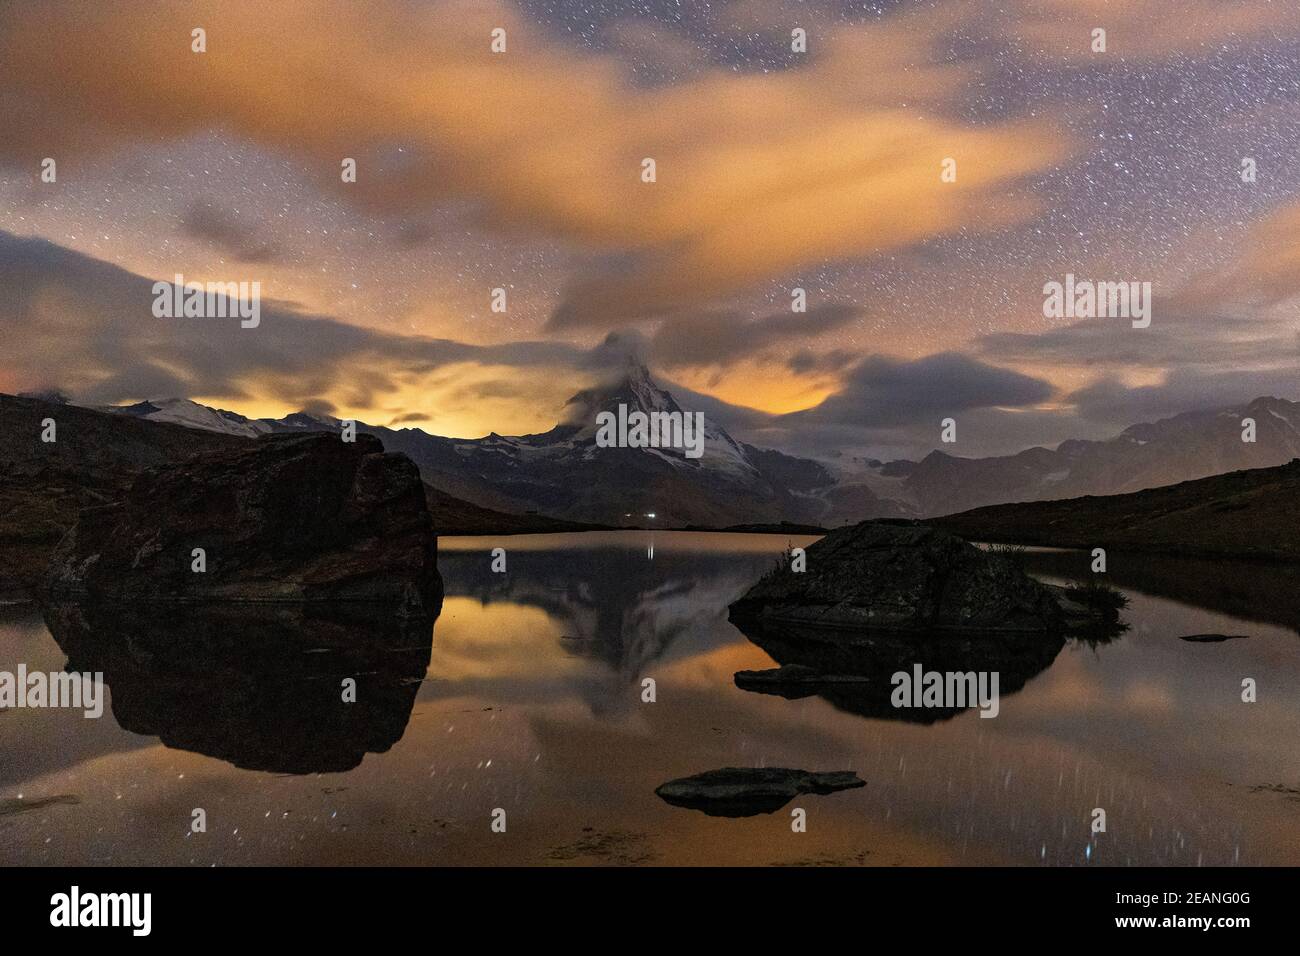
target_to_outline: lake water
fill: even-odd
[[[613,532],[440,541],[446,600],[433,629],[390,658],[354,657],[332,637],[352,633],[343,620],[315,624],[286,677],[272,687],[249,675],[270,631],[188,621],[182,609],[142,624],[129,618],[114,623],[125,650],[109,660],[111,703],[98,721],[69,710],[11,709],[0,713],[0,860],[7,864],[789,864],[1300,865],[1300,637],[1288,572],[1110,556],[1109,579],[1130,596],[1129,631],[1110,643],[1069,643],[1018,691],[1003,694],[998,717],[983,720],[975,709],[927,724],[867,715],[815,695],[796,700],[739,690],[732,674],[775,664],[727,621],[726,608],[787,547],[815,540],[766,535]],[[665,804],[653,791],[669,779],[734,765],[857,771],[867,786],[824,796],[800,796],[773,813],[731,820]],[[95,625],[61,649],[35,605],[0,606],[0,671],[52,671],[97,660]],[[1057,581],[1083,571],[1085,556],[1046,552],[1027,556],[1032,573]],[[196,660],[174,660],[152,635],[168,629],[198,635],[208,649]],[[357,673],[357,704],[338,706],[339,674]],[[1179,636],[1210,632],[1249,636],[1219,643],[1191,643]],[[507,549],[507,573],[492,573],[490,549]],[[807,810],[807,832],[792,833],[790,810]],[[1241,701],[1243,678],[1258,682],[1258,702]],[[1091,833],[1094,807],[1106,810],[1106,832]],[[492,832],[492,813],[505,810],[506,833]],[[655,679],[655,703],[641,700],[646,677]],[[190,831],[196,808],[206,817],[206,833]]]

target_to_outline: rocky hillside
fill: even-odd
[[[1244,470],[1126,494],[989,506],[939,518],[930,522],[968,539],[1081,548],[1105,547],[1129,551],[1148,551],[1190,556],[1254,558],[1300,562],[1300,461],[1299,457],[1282,466]]]
[[[1066,440],[1055,449],[1033,447],[1015,455],[984,458],[959,458],[936,450],[919,462],[894,461],[877,469],[895,479],[902,477],[900,497],[911,503],[921,515],[941,515],[1003,502],[1063,499],[1087,495],[1116,495],[1239,470],[1281,465],[1300,455],[1300,403],[1262,396],[1243,406],[1190,412],[1154,422],[1133,425],[1107,441]],[[1242,441],[1243,419],[1255,422],[1255,442]]]
[[[924,525],[868,521],[834,530],[806,549],[806,568],[795,568],[792,561],[772,571],[729,606],[731,621],[833,628],[924,632],[945,631],[1049,631],[1061,628],[1062,616],[1057,600],[1048,587],[1026,575],[1016,563],[978,549],[953,534]]]

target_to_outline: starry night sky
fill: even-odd
[[[957,454],[978,455],[1113,433],[1134,422],[1270,394],[1300,400],[1300,20],[1294,0],[1046,0],[923,2],[580,0],[317,0],[222,3],[0,3],[0,392],[56,387],[84,402],[114,403],[180,395],[257,416],[307,409],[462,436],[544,430],[561,418],[565,399],[636,353],[673,392],[753,442],[808,454],[918,455],[937,445],[942,416],[963,422]],[[155,320],[149,286],[181,272],[189,281],[261,281],[264,320],[258,329]],[[1133,329],[1125,319],[1044,319],[1042,286],[1069,273],[1086,279],[1151,281],[1156,300],[1150,329]],[[342,158],[358,160],[357,183],[339,181]],[[808,312],[790,312],[792,288],[807,289]],[[492,288],[507,289],[506,313],[489,310]],[[192,28],[207,30],[207,53],[191,52]],[[957,182],[940,181],[943,158],[957,159]],[[792,29],[807,30],[807,53],[791,52]],[[640,181],[642,158],[656,159],[657,182]],[[492,28],[506,29],[506,52],[490,51]],[[57,182],[41,182],[43,158],[57,160]],[[1091,51],[1093,28],[1107,30],[1107,52]],[[1257,181],[1242,182],[1243,157],[1257,162]]]

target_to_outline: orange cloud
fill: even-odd
[[[318,181],[375,210],[401,212],[453,199],[471,201],[490,226],[563,240],[593,252],[621,256],[621,273],[584,276],[573,283],[552,324],[557,327],[608,325],[698,304],[820,262],[886,251],[957,230],[993,228],[1031,215],[1033,205],[1009,191],[1018,179],[1061,160],[1069,146],[1049,122],[971,126],[945,116],[944,104],[979,75],[977,65],[939,63],[932,51],[934,37],[954,23],[952,16],[893,17],[874,25],[825,27],[812,22],[807,65],[764,75],[705,70],[676,85],[649,89],[632,86],[618,61],[560,45],[500,2],[447,2],[423,9],[392,0],[366,5],[327,0],[278,4],[224,0],[218,3],[9,5],[0,16],[0,141],[3,154],[34,164],[41,155],[59,156],[73,175],[80,157],[124,141],[156,141],[211,128],[226,129],[296,158]],[[340,183],[342,158],[359,159],[358,183]],[[494,55],[488,42],[493,27],[507,29],[507,52]],[[950,156],[959,164],[956,183],[940,183],[940,162]],[[208,53],[191,53],[190,30],[206,29]],[[658,182],[641,182],[641,161],[657,162]]]
[[[1292,202],[1281,207],[1251,228],[1232,262],[1192,281],[1182,295],[1187,301],[1246,304],[1266,307],[1285,303],[1300,296],[1300,202]]]

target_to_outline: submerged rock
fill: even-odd
[[[355,442],[343,442],[337,434],[270,435],[232,448],[208,452],[141,474],[119,502],[85,509],[54,553],[45,584],[51,596],[172,601],[374,601],[399,604],[408,610],[435,613],[443,593],[436,566],[436,539],[418,469],[405,455],[385,453],[378,438],[357,434]],[[204,571],[195,571],[195,549],[203,549]]]
[[[671,781],[656,788],[656,794],[672,805],[701,811],[712,816],[741,817],[775,812],[799,794],[827,794],[842,790],[864,787],[866,783],[851,771],[842,771],[821,773],[782,768],[725,768]]]
[[[1064,623],[1059,602],[1047,586],[1029,577],[1012,557],[985,552],[952,534],[922,525],[866,522],[832,531],[806,550],[807,571],[795,572],[787,561],[766,576],[729,608],[732,621],[768,624],[781,623],[859,630],[1041,632],[1057,631]]]
[[[747,670],[735,672],[733,679],[737,687],[762,693],[770,693],[796,699],[816,693],[816,689],[825,685],[870,683],[874,678],[863,674],[846,674],[824,673],[813,667],[792,662],[773,669],[757,671]]]

